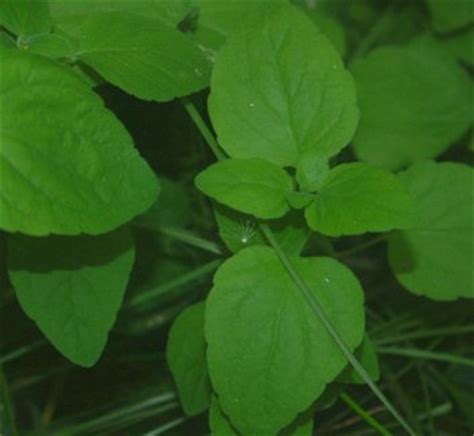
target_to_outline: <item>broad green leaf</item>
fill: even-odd
[[[412,223],[413,215],[413,202],[407,190],[395,175],[385,170],[362,163],[351,163],[340,165],[331,170],[318,193],[313,203],[306,208],[305,216],[309,226],[314,230],[330,236],[353,235],[368,232],[380,232],[407,227]]]
[[[218,56],[212,75],[209,111],[221,145],[230,156],[236,158],[263,158],[282,166],[295,166],[300,155],[305,151],[316,150],[327,156],[333,156],[351,140],[357,124],[358,115],[354,85],[351,76],[345,69],[338,53],[307,17],[295,7],[289,5],[272,9],[259,24],[245,31],[231,34]]]
[[[47,0],[2,0],[0,3],[0,24],[16,35],[22,37],[26,37],[37,34],[49,32],[52,26],[49,8],[49,4]]]
[[[182,406],[187,415],[198,415],[209,407],[211,392],[211,387],[208,374],[206,355],[206,344],[204,334],[204,302],[186,308],[175,320],[169,334],[167,349],[167,360],[174,377],[178,390]]]
[[[46,238],[35,238],[22,235],[10,235],[8,239],[8,269],[19,303],[28,316],[33,320],[53,344],[62,354],[75,363],[84,366],[92,366],[99,358],[106,344],[108,334],[114,323],[122,301],[134,260],[134,247],[127,228],[123,228],[114,232],[99,236],[85,236],[71,237],[53,236]]]
[[[244,213],[253,215],[256,217],[265,219],[282,217],[289,209],[285,194],[293,189],[293,183],[291,177],[282,169],[273,163],[260,159],[229,159],[212,165],[198,175],[195,180],[196,185],[202,192],[223,204]]]
[[[320,189],[329,173],[329,166],[328,159],[317,152],[311,151],[301,155],[296,168],[296,178],[301,189],[302,190],[308,192],[314,192]]]
[[[139,98],[147,100],[166,101],[192,93],[206,87],[209,83],[210,64],[201,50],[185,35],[178,30],[165,24],[159,19],[132,13],[111,11],[66,17],[58,23],[63,30],[76,38],[77,48],[76,56],[95,70],[108,81]]]
[[[255,245],[267,245],[267,241],[258,226],[258,222],[254,217],[240,213],[221,205],[217,204],[214,209],[215,215],[219,230],[219,235],[231,252],[235,253],[244,248]],[[302,215],[294,211],[290,211],[284,218],[269,221],[268,224],[275,235],[285,253],[289,255],[299,255],[310,236],[311,232],[308,228]]]
[[[12,232],[18,231],[31,235],[42,236],[52,233],[72,235],[82,233],[97,234],[109,231],[121,225],[148,208],[156,198],[158,187],[155,175],[133,147],[132,141],[126,130],[85,82],[71,72],[41,57],[13,51],[2,58],[0,89],[0,134],[2,141],[0,152],[1,195],[0,204],[0,228]]]
[[[206,305],[205,333],[208,344],[208,364],[212,383],[224,413],[229,416],[234,426],[244,434],[274,434],[289,424],[321,395],[327,383],[333,380],[346,364],[346,359],[311,309],[272,249],[254,246],[243,250],[224,263],[217,272]],[[350,349],[354,350],[362,340],[364,333],[363,293],[355,276],[341,264],[331,258],[306,258],[294,257],[293,263]]]
[[[378,381],[380,377],[380,370],[378,356],[374,346],[366,333],[361,344],[354,354],[362,365],[367,371],[371,377],[371,380]],[[350,364],[349,364],[338,377],[338,382],[342,383],[357,384],[365,384],[365,382]]]
[[[384,47],[372,52],[366,57],[355,63],[352,70],[356,81],[361,119],[354,141],[355,151],[359,158],[365,161],[392,169],[396,169],[416,161],[437,156],[463,135],[471,124],[471,85],[469,75],[438,44],[426,38],[422,38],[405,47]]]
[[[211,399],[211,404],[209,414],[209,425],[211,429],[211,436],[239,436],[240,434],[231,424],[222,411],[217,398],[214,394]],[[297,420],[284,430],[278,432],[278,436],[311,436],[313,433],[313,420],[311,415],[310,418],[301,415]]]
[[[473,12],[473,5],[472,0],[460,0],[456,1],[438,0],[426,0],[428,6],[431,12],[434,29],[440,32],[448,32],[468,25],[472,23],[474,19]]]
[[[473,169],[463,164],[425,162],[417,164],[400,175],[401,180],[411,192],[416,204],[417,219],[413,228],[394,234],[389,241],[389,258],[391,267],[401,284],[411,292],[437,300],[453,300],[460,297],[474,298],[473,267],[474,232],[473,227],[474,178]]]

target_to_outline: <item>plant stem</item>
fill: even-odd
[[[261,223],[259,225],[262,232],[276,253],[281,262],[286,269],[315,315],[324,326],[341,351],[357,372],[374,393],[401,425],[410,435],[415,436],[414,432],[402,416],[398,413],[394,407],[374,382],[369,374],[353,354],[338,333],[309,288],[303,280],[284,251],[275,237],[272,231],[267,224]],[[208,143],[218,160],[226,159],[226,156],[221,152],[216,140],[193,104],[190,100],[186,100],[184,103],[187,110],[194,122],[196,126]]]
[[[370,426],[379,432],[381,435],[388,436],[393,434],[387,429],[372,416],[368,413],[353,399],[346,393],[342,393],[340,396],[341,400],[344,402],[356,413]]]
[[[395,343],[403,342],[409,340],[423,339],[442,336],[457,335],[474,332],[474,325],[466,325],[468,326],[447,327],[428,330],[424,330],[403,334],[396,336],[378,339],[374,339],[373,342],[378,345],[385,345]]]
[[[42,347],[48,343],[45,339],[42,339],[37,341],[32,344],[27,345],[10,352],[1,356],[0,357],[0,365],[10,362],[31,352],[38,348]]]
[[[436,352],[416,349],[393,347],[377,347],[377,351],[382,354],[386,354],[400,356],[409,357],[417,359],[438,361],[440,362],[449,363],[466,366],[474,368],[474,360],[472,359],[466,358],[448,353]]]
[[[178,277],[160,285],[146,292],[139,294],[132,298],[127,305],[127,307],[135,307],[151,300],[157,296],[170,291],[174,289],[187,284],[204,276],[206,276],[215,271],[222,262],[222,259],[216,259],[190,272],[183,274]]]
[[[387,239],[387,235],[385,233],[384,235],[380,235],[369,240],[365,242],[345,250],[336,253],[336,256],[339,258],[347,257],[354,254],[364,250],[380,243],[381,242],[385,241]]]
[[[202,118],[200,114],[191,100],[187,98],[182,99],[184,107],[201,134],[202,135],[213,152],[217,160],[223,160],[227,158],[226,154],[222,150],[208,127]]]
[[[167,227],[162,227],[157,230],[162,234],[175,239],[179,241],[195,247],[200,248],[214,254],[221,255],[223,254],[218,244],[212,241],[209,241],[186,230],[177,228]]]
[[[187,417],[180,417],[161,426],[149,432],[145,433],[145,435],[143,436],[156,436],[162,434],[167,431],[180,425],[184,422],[186,421]]]

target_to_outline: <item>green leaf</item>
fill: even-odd
[[[209,415],[209,423],[211,430],[211,436],[237,436],[240,434],[231,424],[222,411],[217,398],[214,394],[211,400],[211,405]],[[313,433],[313,421],[312,416],[308,417],[302,415],[291,425],[277,434],[280,436],[311,436]]]
[[[386,170],[361,163],[351,163],[340,165],[331,170],[324,182],[313,203],[306,208],[305,216],[309,226],[314,230],[330,236],[353,235],[368,232],[380,232],[407,227],[412,223],[413,215],[413,202],[408,192],[396,176]]]
[[[8,271],[19,302],[24,311],[38,326],[53,344],[62,354],[75,363],[84,366],[92,366],[99,358],[106,344],[108,333],[115,321],[117,312],[121,305],[128,280],[134,261],[134,248],[128,229],[124,228],[111,233],[95,237],[88,236],[70,237],[53,236],[46,238],[34,238],[21,235],[9,235],[8,240]]]
[[[432,16],[433,25],[435,29],[440,32],[448,32],[468,25],[473,22],[473,6],[471,0],[464,0],[452,2],[444,0],[426,0]]]
[[[269,247],[251,247],[241,251],[223,264],[216,273],[213,287],[207,300],[205,331],[208,344],[208,365],[213,386],[217,393],[222,409],[230,418],[233,424],[244,434],[274,434],[290,423],[322,393],[327,383],[333,380],[348,362],[310,308],[277,256]],[[363,293],[357,280],[347,268],[330,258],[303,258],[296,257],[292,261],[350,349],[354,350],[361,341],[364,333]]]
[[[210,64],[201,50],[185,35],[178,30],[167,25],[159,19],[127,12],[118,12],[113,11],[66,17],[59,23],[60,27],[72,36],[76,37],[77,47],[76,56],[99,73],[108,81],[141,99],[160,101],[166,101],[198,91],[209,85]]]
[[[16,35],[21,37],[25,37],[36,34],[49,32],[52,26],[50,17],[49,4],[47,0],[2,0],[0,4],[0,24]]]
[[[311,151],[301,155],[296,168],[296,178],[301,189],[301,190],[309,192],[314,192],[320,189],[329,173],[329,166],[328,159],[317,152]]]
[[[212,395],[210,408],[209,413],[209,424],[211,431],[211,436],[238,436],[239,434],[235,428],[231,424],[228,419],[223,413],[219,404],[219,402],[216,396]]]
[[[223,204],[239,211],[265,219],[282,217],[290,209],[286,199],[286,193],[293,189],[293,183],[291,177],[282,169],[273,163],[260,159],[229,159],[212,165],[198,175],[195,180],[196,185],[202,192]]]
[[[366,333],[361,344],[356,351],[355,355],[374,381],[378,381],[380,377],[380,370],[378,356],[374,346]],[[364,380],[363,380],[350,364],[343,371],[338,378],[338,382],[342,383],[357,384],[365,384]]]
[[[427,158],[435,157],[447,149],[451,144],[462,136],[471,124],[471,85],[469,75],[438,45],[428,38],[420,38],[407,47],[384,47],[374,51],[364,58],[354,64],[353,71],[358,91],[358,101],[361,112],[361,120],[354,141],[355,151],[359,158],[368,162],[393,169]]]
[[[335,49],[302,12],[289,5],[272,9],[260,23],[244,32],[232,33],[218,56],[212,75],[209,111],[221,145],[230,156],[236,158],[260,157],[282,166],[295,166],[302,152],[316,150],[327,156],[332,156],[342,149],[351,139],[357,125],[358,113],[353,82]]]
[[[191,416],[199,414],[209,407],[211,392],[211,387],[208,373],[206,357],[206,344],[204,334],[204,302],[186,308],[175,320],[169,334],[167,349],[167,360],[173,374],[178,390],[182,406],[186,414]]]
[[[447,162],[443,163],[425,162],[414,166],[400,175],[402,181],[408,188],[416,202],[417,219],[415,225],[410,229],[394,234],[389,240],[389,258],[391,267],[401,284],[411,292],[437,300],[453,300],[460,297],[474,298],[473,272],[473,256],[474,238],[473,223],[474,179],[473,169],[465,165]]]
[[[239,213],[222,205],[216,205],[214,209],[215,215],[219,230],[219,235],[231,252],[235,253],[244,248],[255,245],[267,245],[266,239],[258,227],[258,221],[252,216]],[[299,255],[310,236],[311,231],[307,227],[306,223],[302,215],[294,211],[290,211],[285,217],[276,220],[272,220],[268,223],[285,252],[290,255]]]
[[[99,97],[90,90],[89,86],[71,72],[41,57],[11,51],[2,58],[0,89],[0,135],[2,139],[0,150],[0,173],[2,177],[0,207],[0,228],[38,236],[54,233],[72,235],[82,233],[99,234],[116,228],[148,208],[156,198],[158,190],[156,177],[134,149],[130,136],[113,114],[106,109]]]

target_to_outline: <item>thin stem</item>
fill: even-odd
[[[284,252],[268,225],[261,223],[259,226],[262,232],[275,251],[281,262],[290,275],[308,304],[316,316],[323,325],[342,352],[361,377],[390,412],[410,435],[415,436],[414,432],[408,424],[376,385],[369,374],[352,353],[348,347],[339,335],[317,300],[314,297],[312,293],[295,268],[290,260]],[[220,160],[227,158],[221,152],[215,139],[204,121],[190,100],[186,100],[185,107],[202,135],[206,140],[213,151],[217,159]]]
[[[181,100],[187,112],[198,129],[204,138],[218,160],[223,160],[227,158],[227,157],[218,144],[213,135],[205,123],[195,106],[190,99],[185,98]]]
[[[339,258],[347,257],[352,255],[361,251],[363,251],[386,240],[388,235],[384,234],[373,238],[365,242],[345,250],[336,253],[336,256]]]
[[[137,413],[148,408],[152,408],[157,414],[172,410],[178,407],[178,404],[175,400],[176,397],[174,393],[170,392],[155,397],[149,398],[139,403],[117,409],[98,417],[80,424],[74,427],[68,429],[68,433],[72,434],[76,434],[88,432],[99,429],[118,419],[122,419],[126,415]]]
[[[416,359],[429,360],[466,366],[474,368],[474,360],[472,359],[466,358],[448,353],[436,352],[416,349],[393,347],[377,347],[377,351],[382,354],[386,354],[406,357],[410,357]]]
[[[364,410],[359,404],[346,393],[340,395],[341,400],[346,403],[349,407],[363,419],[366,423],[377,431],[382,435],[386,436],[390,436],[393,434],[380,423],[371,415]]]
[[[146,433],[144,436],[157,436],[164,433],[169,430],[173,428],[177,427],[186,421],[187,417],[183,416],[167,423],[151,431]]]
[[[157,230],[161,233],[167,236],[175,239],[179,241],[195,247],[200,248],[211,253],[219,255],[223,254],[218,244],[212,241],[209,241],[196,235],[189,231],[183,229],[168,227],[162,227]]]
[[[423,339],[442,336],[456,335],[474,332],[474,325],[467,325],[469,326],[448,327],[444,328],[440,328],[428,330],[422,330],[391,337],[381,338],[377,340],[375,338],[374,343],[378,345],[385,345],[395,343],[403,342],[409,340]]]
[[[42,339],[37,341],[32,344],[21,347],[4,355],[0,356],[0,365],[10,362],[31,352],[49,343],[44,339]]]
[[[130,307],[135,307],[149,301],[162,294],[183,286],[200,278],[208,275],[215,271],[222,262],[222,259],[216,259],[196,269],[160,285],[146,292],[137,295],[130,300],[127,306]]]
[[[314,296],[312,292],[303,280],[291,261],[286,255],[268,225],[264,224],[260,224],[260,228],[291,277],[315,315],[324,326],[329,334],[350,363],[368,386],[390,412],[400,423],[410,435],[415,435],[413,430],[376,385],[367,371],[353,354],[339,334]]]

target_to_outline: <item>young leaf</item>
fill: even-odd
[[[447,162],[443,163],[425,162],[414,166],[399,176],[401,180],[411,192],[416,204],[417,220],[412,228],[393,234],[389,240],[389,258],[391,267],[401,284],[411,292],[437,300],[453,300],[460,297],[474,298],[472,250],[474,246],[473,215],[474,178],[473,169],[465,165]]]
[[[471,66],[474,65],[474,50],[472,49],[474,45],[474,28],[471,27],[470,29],[466,31],[461,33],[457,33],[449,37],[438,40],[441,45],[455,56],[459,60]]]
[[[408,192],[396,176],[385,170],[362,163],[350,163],[340,165],[331,170],[324,182],[313,203],[306,208],[305,216],[309,226],[314,230],[330,236],[335,236],[361,234],[367,232],[380,232],[407,227],[412,223],[413,215],[413,202]]]
[[[473,22],[473,6],[471,0],[464,0],[452,2],[444,0],[426,0],[432,16],[433,25],[435,29],[440,32],[448,32],[468,25]]]
[[[302,12],[289,5],[272,9],[259,24],[245,31],[231,34],[218,56],[212,75],[209,111],[221,145],[230,156],[236,158],[260,157],[282,166],[295,166],[300,154],[309,150],[317,150],[329,157],[334,155],[350,141],[357,125],[358,113],[353,82],[335,49]]]
[[[182,406],[186,414],[191,416],[199,414],[209,407],[211,388],[208,373],[206,357],[206,344],[204,336],[204,303],[199,303],[185,309],[175,320],[169,334],[167,349],[167,360],[173,374],[178,390]]]
[[[19,302],[25,312],[38,326],[58,350],[74,363],[84,366],[92,366],[99,358],[106,344],[108,333],[115,321],[117,312],[120,307],[134,260],[134,246],[127,228],[123,228],[112,233],[94,237],[89,236],[34,238],[21,235],[9,235],[8,240],[8,271]]]
[[[49,32],[52,26],[49,8],[49,4],[47,0],[2,0],[0,3],[0,24],[17,36],[26,37],[37,34]]]
[[[318,319],[314,315],[275,253],[270,248],[254,246],[243,250],[222,265],[216,274],[213,287],[207,301],[205,331],[208,344],[208,362],[212,383],[218,395],[221,406],[238,430],[245,434],[275,434],[311,405],[323,391],[326,384],[333,380],[348,362]],[[363,293],[357,280],[350,271],[333,259],[327,258],[294,258],[293,262],[314,293],[342,337],[352,350],[361,342],[364,332]]]
[[[303,153],[298,161],[296,169],[296,178],[301,189],[302,190],[308,192],[314,192],[320,189],[329,172],[329,166],[328,159],[319,153],[313,151],[311,152]]]
[[[229,159],[212,165],[198,175],[195,180],[196,185],[202,192],[229,207],[256,217],[265,219],[282,217],[289,209],[285,194],[293,189],[293,183],[291,177],[282,169],[273,163],[260,159]]]
[[[235,253],[244,248],[254,245],[267,245],[266,239],[259,229],[257,220],[251,216],[240,213],[221,205],[217,204],[214,209],[215,215],[219,230],[219,235],[231,252]],[[269,225],[285,252],[292,256],[299,255],[305,244],[309,239],[311,232],[308,228],[302,215],[294,211],[290,211],[286,216],[280,219],[269,222]]]
[[[378,356],[374,346],[370,340],[367,334],[366,334],[361,344],[356,351],[355,354],[364,367],[368,372],[374,381],[378,381],[380,377],[380,370]],[[364,380],[360,377],[353,367],[349,365],[339,376],[337,380],[341,383],[358,384],[365,384]]]
[[[210,64],[201,50],[185,35],[177,29],[168,26],[158,19],[132,13],[113,11],[66,17],[60,21],[59,26],[72,36],[76,37],[78,46],[76,56],[95,70],[111,83],[144,100],[166,101],[192,93],[206,87],[209,82]]]
[[[142,212],[152,204],[158,193],[156,177],[134,149],[130,136],[112,113],[106,110],[100,98],[90,90],[89,86],[71,72],[43,58],[9,50],[2,59],[0,89],[0,135],[2,139],[0,150],[0,172],[2,179],[0,186],[0,228],[38,236],[54,233],[71,235],[82,233],[97,234],[112,230]]]
[[[360,159],[392,169],[396,169],[422,159],[435,157],[445,150],[469,128],[472,119],[471,110],[471,85],[469,76],[440,46],[430,39],[423,38],[417,40],[406,47],[384,47],[374,51],[364,58],[354,64],[353,71],[358,91],[358,101],[361,112],[361,120],[354,141],[355,152]]]

